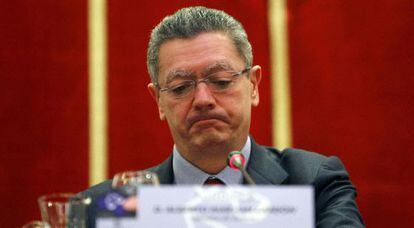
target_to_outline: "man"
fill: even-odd
[[[227,185],[244,183],[241,173],[230,169],[226,162],[229,152],[236,150],[241,151],[247,161],[247,170],[257,184],[266,185],[296,184],[313,185],[315,189],[315,205],[317,227],[365,227],[355,202],[356,191],[349,179],[347,173],[339,159],[335,157],[326,157],[314,153],[291,149],[281,151],[256,144],[249,134],[252,107],[259,105],[259,93],[258,88],[261,77],[261,67],[252,65],[252,49],[242,25],[232,17],[221,11],[200,7],[191,7],[179,10],[173,15],[166,17],[152,32],[148,50],[147,63],[151,81],[148,86],[149,91],[157,103],[160,120],[167,120],[174,142],[173,153],[165,162],[149,170],[157,173],[162,184],[202,184],[212,181]],[[94,200],[110,191],[110,180],[83,192]],[[89,212],[92,217],[94,212],[93,206]]]

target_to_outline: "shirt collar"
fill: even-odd
[[[205,182],[207,178],[211,176],[210,174],[206,173],[198,168],[182,157],[180,153],[174,144],[173,153],[173,167],[175,183],[178,184],[186,184],[201,185]],[[225,183],[227,185],[243,184],[243,177],[241,172],[236,170],[231,169],[231,168],[227,166],[215,176]],[[246,167],[249,160],[250,155],[251,151],[251,141],[249,135],[245,144],[241,151],[246,160]]]

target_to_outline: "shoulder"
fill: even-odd
[[[314,184],[318,178],[323,178],[324,174],[328,173],[342,175],[348,175],[340,159],[335,156],[328,157],[321,154],[309,151],[298,149],[288,148],[281,151],[271,147],[264,147],[267,152],[270,156],[274,157],[281,167],[287,172],[289,176],[288,180],[288,184]]]
[[[100,183],[96,185],[92,186],[80,193],[78,193],[84,196],[89,197],[90,197],[93,199],[95,199],[102,195],[106,194],[111,191],[111,186],[112,180],[107,180],[105,181]]]
[[[328,157],[317,153],[296,149],[286,149],[282,151],[269,147],[262,147],[262,152],[264,152],[268,158],[271,157],[275,161],[274,165],[281,166],[288,176],[282,184],[305,185],[313,185],[315,192],[315,207],[317,227],[365,227],[364,223],[355,201],[357,193],[342,162],[335,156]]]

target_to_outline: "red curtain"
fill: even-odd
[[[0,202],[0,227],[20,227],[27,221],[40,218],[40,213],[37,204],[37,196],[54,192],[76,192],[87,186],[88,179],[87,166],[88,162],[87,97],[87,53],[86,2],[82,0],[68,0],[56,1],[52,0],[36,1],[3,1],[0,8],[0,124]]]
[[[289,2],[289,30],[293,131],[294,145],[329,155],[338,155],[344,162],[359,193],[358,201],[362,213],[369,227],[414,227],[414,221],[411,215],[414,208],[413,179],[410,171],[414,164],[414,144],[411,138],[414,133],[414,67],[414,47],[413,43],[414,33],[414,3],[408,0],[344,1],[326,1],[320,0],[306,1],[294,0]]]

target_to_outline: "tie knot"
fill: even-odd
[[[215,177],[209,177],[204,183],[204,185],[225,185],[224,182],[222,182],[219,178]]]

